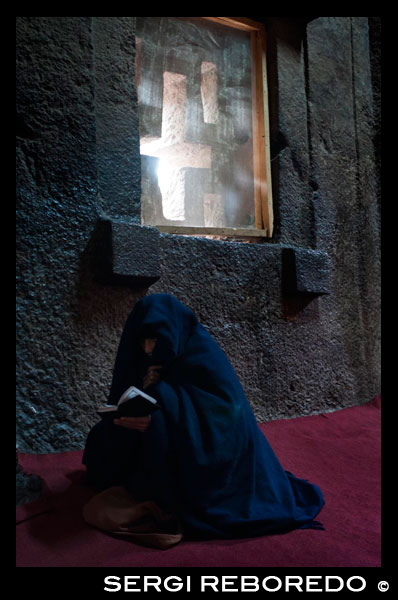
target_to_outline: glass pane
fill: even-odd
[[[213,227],[254,227],[251,42],[250,33],[235,29],[196,17],[137,17],[137,54],[136,65],[142,163],[142,218],[144,224]]]

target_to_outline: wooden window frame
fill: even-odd
[[[266,37],[265,28],[263,24],[244,17],[199,17],[219,24],[249,32],[251,37],[252,71],[253,164],[255,217],[255,227],[251,229],[247,228],[220,228],[165,226],[156,226],[159,231],[169,233],[185,235],[197,235],[248,238],[271,238],[273,233],[273,208],[271,174],[269,124],[267,75],[266,66]]]

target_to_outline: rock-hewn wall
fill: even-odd
[[[133,232],[140,220],[140,167],[136,95],[134,85],[134,17],[18,17],[17,22],[17,118],[18,228],[18,376],[17,399],[18,447],[25,452],[48,452],[82,448],[87,432],[96,419],[95,407],[104,401],[109,388],[118,341],[127,316],[137,300],[147,293],[170,292],[192,308],[231,358],[259,420],[317,413],[366,402],[380,392],[379,359],[379,240],[379,186],[374,144],[378,134],[377,96],[379,53],[378,22],[364,17],[321,17],[298,21],[293,18],[263,18],[267,26],[268,70],[270,97],[271,143],[276,223],[274,239],[258,245],[160,234],[158,244],[161,278],[151,286],[127,278],[100,282],[93,269],[94,238],[98,217],[109,216]],[[329,295],[285,295],[283,257],[286,248],[329,254]],[[133,264],[145,263],[145,250],[133,235],[123,245]],[[307,271],[316,279],[318,262]]]

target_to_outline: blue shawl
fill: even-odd
[[[89,434],[83,461],[92,474],[106,468],[106,460],[99,455],[108,446],[107,457],[119,463],[119,481],[109,481],[107,485],[123,482],[127,490],[138,499],[151,499],[167,510],[179,516],[185,533],[197,536],[231,538],[258,536],[286,531],[300,527],[323,528],[315,519],[324,504],[321,490],[315,485],[298,478],[283,469],[263,433],[259,428],[243,389],[225,353],[201,324],[193,312],[169,294],[152,294],[138,301],[128,319],[121,338],[116,359],[109,399],[109,403],[116,403],[126,388],[137,383],[141,351],[139,341],[144,335],[156,335],[158,340],[152,358],[154,364],[162,364],[161,381],[146,388],[146,392],[157,399],[161,408],[152,415],[150,426],[145,433],[125,430],[104,420],[97,425],[96,435]]]

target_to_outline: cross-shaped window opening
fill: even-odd
[[[144,224],[157,226],[160,230],[187,234],[204,233],[271,237],[273,222],[270,170],[264,30],[262,25],[241,17],[137,17],[136,72],[140,125],[140,150],[142,158],[142,220]]]

